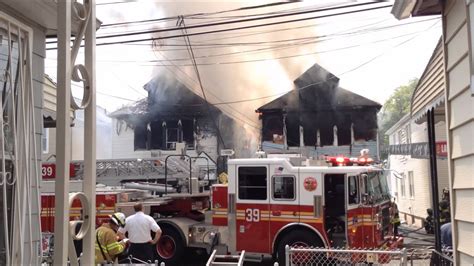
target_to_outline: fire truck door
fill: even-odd
[[[364,219],[363,210],[361,203],[361,198],[359,181],[358,176],[353,175],[349,175],[347,178],[347,195],[346,197],[347,215],[346,219],[347,223],[347,233],[348,243],[351,248],[358,247],[362,247],[364,241],[363,240],[364,235],[363,232]]]
[[[289,173],[279,165],[271,165],[270,170],[271,175],[270,182],[270,236],[273,244],[273,240],[281,229],[287,225],[293,223],[298,223],[300,216],[300,208],[298,200],[297,176],[293,173]]]
[[[251,252],[266,253],[270,253],[269,224],[269,201],[270,197],[269,190],[269,165],[254,165],[244,166],[242,165],[237,167],[237,186],[236,209],[237,216],[236,227],[236,247],[237,251],[244,250]]]

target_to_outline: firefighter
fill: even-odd
[[[400,221],[398,207],[396,203],[395,204],[395,199],[394,199],[391,205],[391,221],[393,228],[393,235],[394,239],[397,235],[398,237],[398,228],[400,225]]]
[[[440,225],[451,222],[450,221],[450,209],[449,192],[448,188],[444,188],[443,191],[442,199],[439,203],[439,207],[440,213],[439,212],[440,220]]]
[[[114,263],[119,254],[121,254],[125,249],[127,243],[127,239],[123,239],[122,241],[118,241],[119,237],[117,233],[118,229],[125,226],[125,215],[122,213],[115,213],[110,216],[108,223],[103,223],[96,231],[95,258],[95,263],[98,264],[110,263]]]

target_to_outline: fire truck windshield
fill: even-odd
[[[369,172],[367,175],[366,186],[366,190],[368,194],[372,198],[374,202],[379,202],[385,200],[389,200],[390,196],[387,182],[386,177],[383,173],[382,171],[376,171],[372,172]]]

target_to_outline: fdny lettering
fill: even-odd
[[[260,210],[258,209],[253,209],[248,208],[245,212],[246,221],[249,222],[259,222],[260,220]]]

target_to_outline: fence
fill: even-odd
[[[297,265],[344,265],[407,265],[407,249],[397,250],[382,250],[346,249],[341,249],[333,248],[329,249],[323,248],[292,247],[286,246],[286,266]]]
[[[298,266],[302,265],[309,266],[317,265],[358,266],[366,265],[409,266],[428,265],[453,266],[452,250],[443,250],[442,254],[430,249],[405,249],[395,250],[373,249],[334,249],[303,247],[292,247],[286,246],[286,261],[285,265],[290,266]]]
[[[431,249],[412,249],[408,251],[408,259],[407,266],[429,265],[444,266],[450,266],[454,265],[453,258],[453,254],[452,250],[448,249],[443,250],[441,254],[435,250]]]

